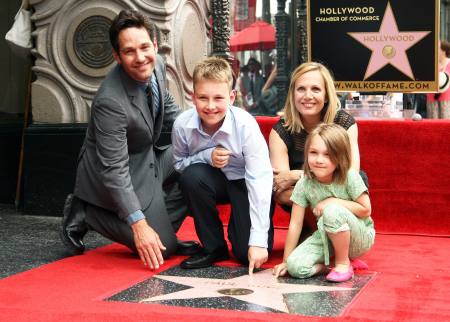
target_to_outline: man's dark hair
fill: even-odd
[[[134,27],[135,28],[145,28],[153,42],[156,38],[156,29],[153,23],[150,21],[148,17],[142,14],[136,10],[131,9],[127,9],[121,11],[115,18],[112,23],[109,30],[110,42],[114,50],[118,53],[120,49],[119,46],[118,37],[120,32],[125,29]]]

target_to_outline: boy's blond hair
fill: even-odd
[[[193,74],[193,86],[195,91],[195,85],[199,82],[203,80],[207,80],[220,82],[224,82],[228,84],[230,92],[232,88],[233,79],[231,66],[225,59],[217,57],[209,57],[196,64]]]
[[[337,124],[329,124],[321,123],[311,132],[306,141],[305,148],[305,153],[304,172],[307,177],[311,179],[315,177],[311,170],[308,163],[310,144],[313,137],[317,135],[321,137],[327,148],[330,159],[336,166],[336,168],[333,174],[333,182],[340,184],[345,184],[347,177],[347,173],[351,166],[351,147],[349,137],[347,131]]]

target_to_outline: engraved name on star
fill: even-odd
[[[253,274],[252,276],[246,275],[229,279],[222,279],[191,277],[157,275],[153,277],[156,278],[192,287],[191,288],[163,295],[150,297],[140,302],[152,302],[164,300],[173,300],[218,297],[223,297],[227,296],[258,305],[265,306],[277,311],[289,313],[289,311],[284,300],[283,294],[316,292],[327,291],[347,291],[354,288],[331,286],[305,285],[296,284],[280,283],[272,274],[271,270],[267,269]]]
[[[372,53],[364,78],[364,80],[368,78],[388,64],[390,64],[409,77],[414,80],[414,76],[406,52],[407,50],[428,35],[432,31],[399,32],[397,25],[390,3],[388,2],[380,28],[378,32],[349,32],[348,34],[373,52]]]

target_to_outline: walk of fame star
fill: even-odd
[[[407,56],[406,51],[430,33],[432,31],[402,32],[399,31],[397,25],[390,3],[388,2],[380,28],[378,32],[349,32],[348,34],[372,51],[372,54],[363,80],[368,78],[386,65],[390,64],[409,77],[414,80],[414,75]]]
[[[245,311],[285,313],[322,316],[335,316],[340,314],[360,290],[370,279],[372,275],[355,276],[351,282],[336,284],[331,284],[325,281],[323,276],[304,280],[289,278],[274,278],[270,269],[260,270],[249,277],[247,268],[226,267],[215,266],[200,270],[185,270],[175,267],[154,276],[150,279],[112,297],[107,300],[122,300],[150,304],[155,303],[178,306],[216,308]]]

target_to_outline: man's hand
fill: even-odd
[[[231,153],[232,152],[222,147],[216,147],[213,151],[211,155],[212,165],[217,168],[222,168],[226,166],[228,164]]]
[[[254,246],[250,246],[248,251],[249,269],[249,275],[252,275],[253,273],[254,268],[260,268],[262,264],[264,264],[268,259],[268,252],[266,248]]]
[[[274,267],[272,271],[273,275],[277,278],[280,276],[282,276],[286,275],[287,271],[287,264],[286,262],[282,262]]]
[[[166,249],[160,240],[159,236],[147,223],[145,219],[143,219],[138,221],[131,226],[133,232],[135,245],[137,249],[139,255],[143,263],[151,269],[158,269],[160,264],[161,266],[163,263],[163,257],[161,251]]]

